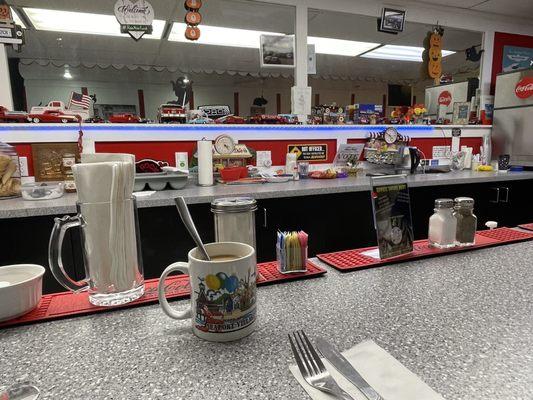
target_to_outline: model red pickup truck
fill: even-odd
[[[109,122],[112,123],[141,123],[142,121],[140,117],[136,115],[129,113],[117,113],[119,114],[114,114],[109,117]]]
[[[46,110],[41,113],[30,113],[27,117],[28,121],[36,123],[44,122],[45,123],[70,123],[81,122],[81,118],[79,115],[65,114],[64,112],[57,110]]]
[[[12,122],[23,123],[28,121],[28,114],[25,112],[14,111],[10,111],[6,108],[2,106],[0,106],[0,122]]]

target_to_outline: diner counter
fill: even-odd
[[[238,185],[224,185],[220,184],[210,187],[200,187],[190,182],[184,189],[159,191],[148,197],[141,197],[137,200],[139,208],[167,206],[173,205],[173,199],[178,196],[183,196],[188,204],[209,203],[216,197],[239,196],[252,196],[257,199],[280,198],[298,196],[320,195],[335,193],[358,192],[369,190],[369,178],[364,177],[350,178],[326,180],[308,179],[294,182]],[[410,187],[421,187],[511,181],[533,179],[533,171],[519,172],[483,172],[461,171],[446,173],[435,173],[408,175],[408,180]],[[0,219],[27,217],[45,215],[57,215],[75,212],[75,203],[78,197],[74,194],[67,194],[60,199],[39,201],[25,201],[19,198],[0,200]]]
[[[446,399],[452,400],[513,400],[533,398],[533,318],[533,279],[530,262],[533,257],[533,244],[528,242],[422,260],[342,274],[330,268],[324,277],[258,288],[258,330],[240,341],[225,344],[205,342],[192,335],[189,322],[171,320],[155,305],[121,310],[46,323],[0,330],[0,383],[7,384],[21,380],[30,380],[40,388],[43,400],[50,399],[303,399],[307,396],[289,371],[288,366],[294,363],[286,334],[303,328],[311,339],[321,335],[343,351],[366,339],[371,339],[384,348]],[[178,308],[186,305],[188,300],[173,302]]]

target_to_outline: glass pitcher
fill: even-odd
[[[77,203],[77,215],[60,218],[56,218],[49,242],[49,263],[52,273],[59,283],[69,290],[76,292],[89,291],[89,300],[92,304],[100,306],[112,306],[130,302],[142,296],[144,292],[144,284],[142,260],[140,246],[137,212],[135,198],[112,202],[90,203]],[[86,278],[78,282],[69,277],[65,270],[62,259],[62,248],[65,232],[71,227],[80,227],[81,233],[82,250],[86,274]]]

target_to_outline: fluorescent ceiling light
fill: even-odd
[[[129,37],[129,35],[120,33],[120,25],[114,16],[110,15],[97,14],[45,9],[29,8],[24,7],[23,9],[33,25],[37,30],[42,30],[73,33],[115,36],[124,36]],[[165,25],[165,21],[159,20],[154,20],[152,24],[153,28],[153,34],[144,34],[143,38],[160,39]]]
[[[13,7],[10,7],[11,13],[15,24],[20,26],[24,29],[27,29],[26,25],[24,23],[20,18],[20,17],[16,11]]]
[[[168,40],[185,43],[193,43],[258,49],[260,44],[260,35],[285,35],[282,33],[251,30],[203,25],[200,26],[201,32],[200,38],[196,41],[191,41],[185,38],[184,34],[186,27],[186,23],[175,23],[173,25]],[[378,46],[380,44],[326,38],[308,37],[308,43],[315,44],[315,53],[351,56],[355,56]]]
[[[260,36],[265,34],[270,35],[284,35],[281,33],[251,30],[201,25],[200,28],[201,33],[199,39],[195,41],[191,41],[185,38],[184,34],[186,27],[186,23],[178,23],[174,22],[168,40],[177,42],[194,43],[212,45],[248,48],[254,48],[258,49],[260,45]]]
[[[422,62],[423,60],[422,55],[425,49],[421,47],[404,46],[390,45],[385,45],[360,56],[366,58],[383,59],[390,60],[405,61]],[[455,53],[455,52],[446,50],[442,50],[442,58],[447,56]]]
[[[345,56],[351,56],[353,57],[368,51],[380,45],[379,43],[374,43],[354,41],[337,39],[316,37],[308,37],[308,44],[315,44],[315,53]]]

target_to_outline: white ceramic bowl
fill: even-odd
[[[0,266],[0,322],[18,317],[27,313],[33,309],[38,305],[42,295],[42,279],[45,272],[45,268],[39,265],[31,264],[20,264],[16,265]]]

